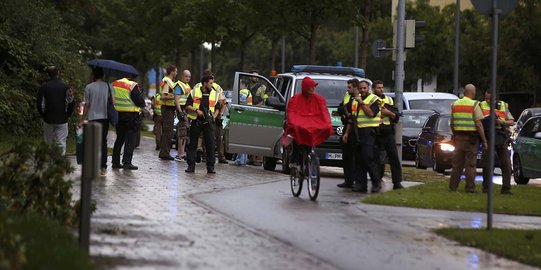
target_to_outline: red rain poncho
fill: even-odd
[[[298,144],[313,146],[319,145],[329,137],[334,132],[332,127],[331,120],[325,99],[321,96],[310,91],[310,87],[317,86],[317,83],[307,76],[302,83],[302,93],[294,95],[290,100],[287,107],[287,125],[283,139],[285,145],[287,135],[293,136]]]

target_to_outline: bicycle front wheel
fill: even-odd
[[[307,183],[309,196],[311,200],[316,200],[317,197],[319,192],[320,182],[320,167],[319,160],[317,156],[313,150],[312,150],[308,156],[307,164],[308,172]]]
[[[302,177],[299,177],[299,174],[295,171],[297,170],[291,170],[290,179],[291,190],[294,197],[299,197],[302,191],[303,184]]]

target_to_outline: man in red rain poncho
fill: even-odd
[[[288,137],[294,137],[293,150],[291,156],[291,166],[296,168],[299,161],[300,146],[305,148],[315,146],[320,144],[328,138],[333,132],[331,121],[325,99],[320,95],[314,93],[315,89],[318,84],[311,77],[305,77],[302,82],[302,93],[294,95],[290,100],[287,106],[286,117],[286,126],[283,139],[284,145],[287,146],[288,142]]]

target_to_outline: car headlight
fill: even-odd
[[[439,145],[439,146],[442,151],[451,152],[455,150],[455,149],[454,145],[447,143],[442,143],[440,144]]]

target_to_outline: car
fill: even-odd
[[[527,120],[519,131],[517,136],[513,142],[513,173],[516,184],[527,184],[531,178],[537,178],[541,177],[541,166],[539,165],[541,160],[541,115],[534,116]]]
[[[432,110],[442,114],[447,114],[451,112],[451,104],[459,98],[456,95],[448,93],[438,92],[403,92],[403,110],[421,109],[428,110]],[[384,94],[395,99],[395,95],[394,91],[389,93]]]
[[[285,118],[285,111],[287,102],[293,95],[301,92],[301,82],[307,75],[319,83],[316,92],[326,99],[333,127],[335,131],[326,141],[314,148],[322,166],[329,166],[342,167],[342,152],[340,142],[340,137],[344,129],[337,112],[338,106],[342,101],[347,88],[347,80],[354,78],[370,81],[364,78],[364,70],[357,68],[302,65],[295,65],[290,73],[279,74],[270,80],[260,75],[241,72],[235,72],[232,101],[229,113],[229,123],[224,129],[226,152],[233,153],[244,153],[263,156],[263,165],[265,170],[274,170],[278,161],[282,160],[282,169],[284,173],[289,173],[289,163],[287,149],[283,149],[282,144],[283,126]],[[265,88],[268,97],[264,103],[259,105],[245,105],[239,104],[239,88],[240,84],[257,83],[259,89]]]
[[[541,107],[537,107],[535,108],[528,108],[523,111],[517,119],[515,128],[513,132],[512,138],[516,138],[517,135],[522,127],[525,123],[526,121],[535,116],[541,116]]]
[[[404,110],[401,117],[402,125],[402,160],[415,160],[416,152],[416,146],[417,140],[427,119],[432,115],[436,113],[431,110]]]
[[[450,120],[451,118],[449,114],[434,114],[427,119],[417,140],[416,145],[415,167],[423,169],[427,167],[432,167],[435,172],[444,173],[446,169],[451,168],[452,160],[455,148],[452,141],[452,132],[450,126]],[[480,153],[477,158],[480,159]]]

